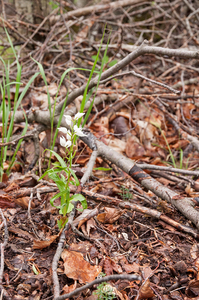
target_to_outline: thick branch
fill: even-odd
[[[168,201],[186,217],[193,222],[199,230],[199,212],[192,207],[195,205],[192,199],[193,198],[189,198],[181,196],[177,193],[164,186],[142,170],[136,165],[134,161],[120,154],[100,141],[96,140],[97,149],[100,156],[104,157],[116,165],[147,189],[152,191],[154,194],[163,199]],[[83,138],[81,139],[89,145],[89,138]]]

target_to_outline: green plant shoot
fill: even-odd
[[[110,285],[105,282],[104,282],[98,285],[97,290],[97,291],[93,293],[98,296],[97,299],[100,300],[111,300],[115,298],[116,297],[115,293],[113,289]]]
[[[60,137],[60,143],[66,150],[66,163],[62,157],[52,150],[49,151],[54,154],[58,161],[54,165],[53,169],[49,169],[42,175],[41,179],[46,175],[55,182],[60,192],[53,197],[52,197],[50,201],[51,205],[59,209],[59,213],[64,217],[72,210],[74,206],[72,201],[80,201],[82,205],[83,209],[87,208],[87,203],[85,198],[82,194],[77,194],[70,196],[70,184],[78,186],[79,185],[79,181],[72,169],[72,161],[75,156],[76,152],[74,149],[75,143],[77,136],[86,136],[83,132],[81,127],[77,125],[78,119],[82,117],[85,113],[77,113],[74,118],[74,120],[68,115],[64,116],[67,124],[71,128],[68,130],[64,127],[60,127],[59,129],[65,136]],[[54,201],[60,197],[60,205],[55,206]],[[61,220],[58,224],[60,228],[64,226],[66,222],[64,224]]]

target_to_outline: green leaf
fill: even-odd
[[[109,58],[110,57],[106,56],[104,58],[104,63],[107,64],[109,60]]]
[[[65,192],[60,192],[54,196],[50,199],[50,203],[53,207],[60,208],[60,206],[55,206],[53,202],[58,198],[61,197],[64,193]]]
[[[75,173],[71,168],[70,171],[72,175],[75,180],[76,186],[80,186],[78,185],[80,184],[78,179]]]
[[[113,60],[108,64],[109,66],[110,67],[111,67],[117,64],[119,62],[116,60],[117,59]]]
[[[95,61],[97,57],[97,55],[93,55],[93,56],[90,57]]]
[[[84,209],[88,208],[87,207],[87,202],[85,197],[81,194],[76,194],[70,197],[70,201],[80,201]]]
[[[93,170],[97,170],[106,171],[111,171],[113,169],[111,168],[97,167],[99,168],[93,168]]]
[[[84,118],[84,123],[83,121],[82,127],[84,127],[92,109],[94,102],[96,94],[100,81],[103,70],[103,69],[107,55],[108,46],[109,42],[109,40],[108,38],[107,44],[102,61],[100,71],[98,77],[97,86],[96,84],[95,90],[95,94],[87,112]],[[104,30],[101,42],[97,55],[98,58],[101,48],[105,33],[105,28]],[[87,86],[85,90],[84,94],[87,93],[89,83],[90,83],[91,78],[89,76],[89,79],[87,83]],[[85,102],[83,105],[83,99],[81,104],[80,111],[81,112],[83,112],[85,104]],[[93,66],[93,69],[96,65],[97,61],[96,61]],[[92,76],[93,73],[91,72],[90,76]],[[79,122],[78,125],[80,124]],[[84,97],[83,98],[84,100]]]
[[[69,202],[70,203],[65,203],[62,205],[60,207],[59,213],[64,215],[65,217],[66,214],[71,212],[74,207],[74,205],[73,204]]]
[[[62,220],[57,220],[58,227],[61,231],[62,227]]]
[[[62,167],[67,169],[67,165],[66,164],[59,154],[58,155],[55,151],[51,150],[49,151],[52,153],[53,153],[60,163]]]
[[[35,275],[38,275],[39,273],[36,268],[34,264],[32,265],[32,269]]]

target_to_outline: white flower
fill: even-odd
[[[65,127],[61,127],[57,129],[59,129],[59,131],[61,131],[65,134],[69,133],[68,132],[68,131]]]
[[[70,139],[69,141],[65,141],[67,140],[62,136],[61,138],[60,136],[60,145],[66,148],[70,147],[72,143],[71,143]]]
[[[82,117],[85,113],[79,113],[78,111],[77,115],[76,113],[74,119],[77,120]]]
[[[78,125],[74,125],[74,130],[76,135],[81,136],[87,136],[82,132],[82,128],[77,126]]]
[[[67,140],[71,140],[71,132],[69,130],[67,133]]]
[[[67,125],[71,126],[72,124],[72,119],[70,115],[64,115],[66,123],[67,123]]]

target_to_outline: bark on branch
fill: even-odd
[[[192,221],[199,231],[199,212],[194,208],[195,204],[192,198],[184,197],[164,186],[149,175],[136,165],[134,161],[120,154],[102,142],[96,139],[97,150],[99,155],[103,158],[103,157],[115,164],[121,169],[132,177],[136,181],[162,199],[167,201],[173,205],[177,209],[188,219]],[[83,137],[81,138],[89,147],[89,141],[90,137]],[[91,132],[88,136],[92,136]]]

